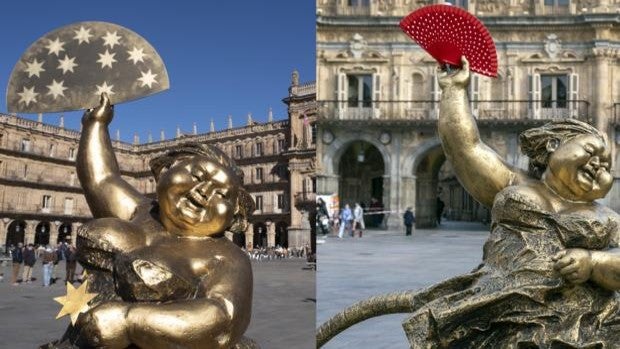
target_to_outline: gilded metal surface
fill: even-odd
[[[317,340],[319,347],[345,328],[370,317],[395,312],[412,313],[403,325],[412,348],[616,348],[620,342],[620,303],[617,293],[620,288],[619,215],[595,200],[605,197],[611,188],[610,151],[604,135],[590,125],[575,120],[560,120],[523,132],[520,137],[522,151],[531,159],[528,173],[514,168],[481,141],[475,121],[470,112],[466,89],[469,81],[468,63],[464,60],[464,69],[452,74],[442,73],[439,82],[443,90],[438,128],[444,150],[464,187],[481,203],[491,206],[493,219],[490,236],[485,244],[482,264],[468,274],[452,278],[423,290],[380,296],[356,304],[329,320],[318,329]]]
[[[147,199],[122,179],[111,145],[108,128],[114,113],[105,93],[98,107],[85,113],[82,121],[83,127],[77,161],[77,171],[88,202],[95,219],[84,225],[78,233],[78,260],[88,271],[88,292],[98,294],[89,304],[90,310],[78,317],[75,325],[71,325],[60,342],[48,348],[88,348],[95,347],[118,348],[134,347],[145,348],[246,348],[258,347],[251,340],[242,337],[250,321],[252,297],[252,269],[247,255],[223,235],[226,230],[239,231],[245,228],[247,214],[253,211],[253,201],[241,186],[238,170],[232,161],[217,149],[197,144],[180,147],[152,161],[151,166],[157,180],[158,202]]]
[[[156,50],[143,38],[135,32],[113,23],[91,21],[70,24],[47,33],[32,44],[20,58],[13,69],[7,89],[6,101],[9,112],[42,113],[87,109],[97,106],[101,93],[106,92],[114,104],[144,97],[168,89],[169,81],[165,65]]]

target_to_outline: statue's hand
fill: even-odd
[[[86,342],[89,347],[103,348],[103,347],[111,349],[119,348],[120,349],[128,347],[131,343],[128,334],[128,327],[126,319],[128,308],[124,303],[118,302],[110,302],[99,305],[85,314],[81,315],[76,326],[80,327],[80,339]]]
[[[592,273],[592,263],[591,254],[588,250],[582,249],[568,249],[559,252],[551,258],[555,262],[554,269],[556,270],[568,281],[574,284],[582,283],[588,280]]]
[[[450,72],[444,71],[438,68],[438,83],[442,90],[444,90],[447,88],[454,87],[464,89],[469,85],[470,75],[469,67],[469,63],[464,55],[461,57],[462,67],[460,70]]]
[[[83,123],[93,122],[97,121],[102,122],[107,125],[111,122],[114,112],[114,107],[110,103],[109,96],[105,92],[101,94],[100,103],[97,107],[86,110],[84,114],[82,119]]]

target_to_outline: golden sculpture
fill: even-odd
[[[54,300],[62,305],[62,307],[56,319],[58,319],[64,316],[70,316],[71,322],[74,326],[80,313],[87,313],[87,311],[91,309],[88,303],[98,294],[90,293],[88,291],[88,282],[86,279],[77,289],[69,282],[66,283],[67,291],[67,296],[55,297]]]
[[[90,310],[78,317],[74,325],[70,325],[60,343],[52,344],[48,348],[258,348],[255,343],[242,336],[250,323],[253,283],[250,261],[246,254],[224,236],[225,231],[240,232],[245,230],[248,216],[254,209],[253,199],[241,186],[240,170],[224,153],[215,148],[199,144],[182,145],[151,161],[150,165],[157,182],[157,201],[146,198],[122,179],[109,137],[108,126],[113,116],[113,109],[107,96],[103,93],[99,107],[85,112],[82,122],[83,126],[77,160],[77,170],[88,203],[95,219],[85,224],[78,232],[78,261],[89,271],[83,289],[98,295],[88,304]]]
[[[596,201],[608,194],[612,184],[610,150],[604,135],[588,124],[574,120],[558,120],[520,134],[521,149],[531,159],[528,173],[512,167],[481,141],[475,121],[470,112],[467,91],[469,80],[468,62],[463,58],[463,69],[453,74],[442,73],[439,81],[442,91],[438,128],[444,151],[463,185],[479,202],[492,207],[493,221],[490,236],[485,244],[482,264],[470,273],[450,279],[420,291],[408,291],[378,296],[358,303],[332,318],[318,329],[317,342],[319,347],[347,327],[371,317],[389,313],[406,312],[412,315],[403,323],[411,348],[617,348],[620,342],[620,302],[616,291],[620,290],[619,215]]]

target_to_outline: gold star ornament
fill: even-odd
[[[88,302],[98,295],[95,293],[87,293],[88,285],[88,281],[85,281],[76,289],[71,283],[67,282],[67,292],[66,296],[58,297],[54,298],[55,301],[62,304],[62,308],[56,318],[56,320],[66,315],[70,316],[72,325],[73,324],[74,326],[80,313],[85,313],[90,309]]]

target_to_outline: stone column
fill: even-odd
[[[54,246],[58,245],[57,244],[58,237],[59,233],[59,228],[62,222],[58,221],[55,221],[50,224],[50,244]]]
[[[34,243],[35,237],[35,230],[38,223],[38,221],[31,220],[27,220],[29,221],[26,221],[25,234],[24,240],[25,244]]]
[[[317,194],[322,195],[330,195],[336,193],[338,193],[339,189],[339,175],[317,175]]]
[[[267,247],[275,247],[275,224],[272,222],[266,224],[267,230]]]
[[[398,216],[402,218],[404,211],[407,207],[412,207],[412,209],[415,209],[416,201],[416,176],[412,175],[406,175],[401,177],[401,186],[400,190],[401,194],[401,205],[400,210],[402,211],[398,213]]]
[[[8,231],[8,227],[11,221],[8,217],[7,217],[0,219],[0,245],[2,245],[6,244],[7,233]]]
[[[248,223],[248,226],[245,232],[246,240],[246,247],[248,250],[252,250],[254,248],[253,233],[253,225],[252,223]],[[250,246],[249,248],[247,247]]]
[[[80,228],[82,227],[83,223],[77,222],[76,222],[72,224],[71,245],[76,246],[77,240],[77,235]]]
[[[594,60],[593,79],[590,80],[595,84],[592,88],[593,92],[592,99],[593,104],[591,111],[594,118],[594,125],[601,131],[607,134],[608,132],[609,118],[611,117],[612,99],[610,91],[610,58],[612,54],[609,49],[599,48],[593,49]]]

